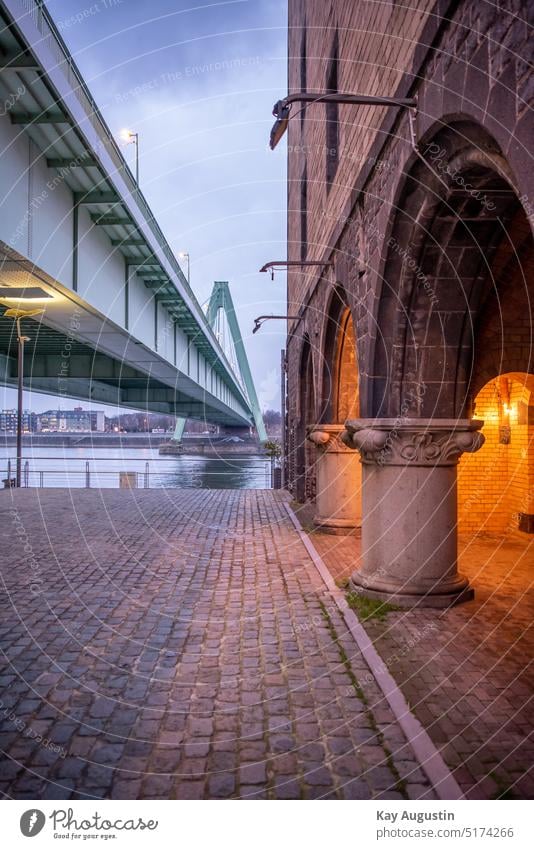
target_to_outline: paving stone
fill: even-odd
[[[74,781],[67,780],[55,783],[49,782],[46,787],[41,798],[46,799],[67,799],[71,798],[74,788]]]
[[[311,768],[306,769],[304,776],[304,780],[307,785],[315,786],[317,785],[329,787],[333,783],[330,771],[325,767],[321,765],[315,765]]]
[[[249,763],[241,766],[240,771],[240,785],[252,785],[265,783],[267,780],[267,772],[265,763]]]
[[[58,777],[78,779],[87,765],[85,761],[81,759],[72,757],[68,757],[59,764],[57,771]]]
[[[226,798],[231,796],[235,791],[235,778],[231,773],[210,775],[209,782],[209,793],[212,798]]]
[[[172,798],[183,800],[198,800],[204,798],[204,782],[192,781],[181,782],[175,787]]]
[[[207,755],[210,749],[210,744],[209,740],[205,741],[200,740],[197,742],[195,741],[184,744],[183,749],[186,757],[203,757]]]
[[[373,796],[368,784],[364,779],[355,778],[341,783],[340,791],[342,798],[349,800],[366,799],[371,799]]]
[[[294,799],[299,799],[302,797],[302,793],[300,783],[294,779],[278,779],[275,784],[274,793],[276,799],[285,799],[289,800]]]

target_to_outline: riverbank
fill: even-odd
[[[235,443],[226,441],[224,437],[205,438],[194,436],[184,438],[180,444],[170,441],[169,434],[135,433],[124,433],[120,434],[96,433],[54,433],[24,434],[23,439],[23,453],[34,448],[112,448],[116,449],[127,448],[148,448],[157,449],[161,455],[174,456],[188,455],[210,457],[245,457],[252,456],[265,457],[265,453],[254,439]],[[7,449],[13,449],[16,445],[16,437],[12,435],[5,435],[1,438],[0,445]]]
[[[24,446],[22,467],[23,487],[49,488],[54,487],[116,488],[121,486],[121,478],[128,473],[128,485],[144,488],[225,488],[229,489],[254,488],[269,488],[271,484],[271,466],[269,458],[260,456],[227,456],[222,453],[217,456],[206,456],[184,453],[177,455],[159,455],[157,446],[133,448],[127,445],[102,446],[94,443],[86,446]],[[15,446],[0,451],[0,478],[13,478],[15,466]]]
[[[156,448],[169,440],[169,434],[133,433],[123,433],[119,434],[94,432],[92,433],[46,433],[24,434],[23,439],[23,448],[40,447],[110,447],[119,448],[123,447]],[[1,436],[0,445],[7,447],[12,447],[16,445],[16,436],[12,434]]]
[[[253,456],[264,457],[268,456],[264,449],[255,442],[232,443],[220,441],[194,441],[193,440],[179,443],[168,442],[162,443],[159,447],[159,454],[171,456],[190,455],[195,455],[209,457],[228,457]]]

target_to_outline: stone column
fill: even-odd
[[[342,438],[346,445],[359,451],[362,459],[362,566],[352,576],[353,587],[367,595],[405,607],[413,606],[444,607],[473,598],[467,579],[459,574],[457,568],[457,464],[462,452],[475,452],[483,445],[482,421],[438,419],[363,419],[347,421]]]
[[[361,523],[361,464],[358,457],[339,439],[344,430],[344,424],[319,424],[308,427],[307,435],[309,440],[317,446],[316,477],[316,510],[313,521],[320,530],[329,533],[346,534],[360,527]]]

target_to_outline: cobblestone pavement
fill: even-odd
[[[287,515],[281,494],[265,491],[150,490],[63,490],[8,491],[0,493],[0,546],[3,576],[0,637],[6,660],[1,675],[1,791],[12,798],[379,798],[434,798],[434,794]]]
[[[475,590],[475,600],[444,611],[429,610],[388,612],[382,620],[371,618],[363,622],[382,658],[468,798],[534,798],[534,601],[534,539],[517,534],[506,539],[483,536],[460,540],[460,571],[468,576]],[[310,538],[338,583],[349,577],[359,561],[360,540],[352,536],[335,536],[314,532]],[[308,507],[298,511],[302,524],[310,529],[313,510]]]

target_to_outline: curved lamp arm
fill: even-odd
[[[268,320],[297,320],[300,316],[282,315],[263,315],[254,319],[255,324],[252,333],[254,334],[260,330],[264,322]]]
[[[290,119],[291,105],[296,102],[312,104],[330,102],[354,105],[366,105],[389,106],[416,108],[417,104],[416,98],[405,98],[385,97],[356,94],[342,94],[335,92],[326,92],[318,94],[303,92],[291,94],[276,102],[273,108],[273,114],[277,119],[271,131],[270,140],[271,151],[275,148],[285,133]]]

